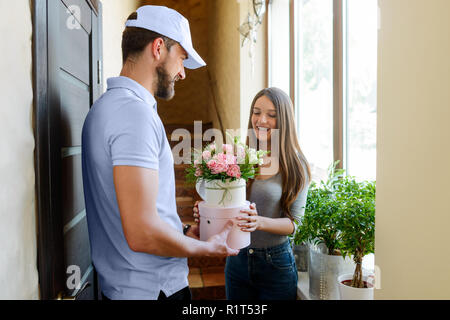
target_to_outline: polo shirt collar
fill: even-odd
[[[155,99],[151,93],[139,83],[132,79],[124,76],[120,76],[118,77],[114,77],[107,79],[107,90],[121,88],[127,89],[131,91],[139,98],[151,106],[156,110],[157,108],[157,103]]]

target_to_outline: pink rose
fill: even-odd
[[[233,164],[235,165],[230,165],[227,171],[227,175],[231,177],[239,178],[241,177],[241,173],[239,165]]]
[[[223,147],[223,152],[229,154],[233,154],[233,146],[229,144],[223,144],[222,149]]]
[[[206,152],[205,150],[202,154],[203,159],[206,161],[210,160],[211,158],[211,152],[206,150]]]
[[[226,163],[229,165],[233,165],[237,164],[237,160],[236,156],[235,156],[231,154],[227,154],[226,159]]]
[[[214,159],[212,159],[207,163],[207,167],[210,169],[212,174],[219,174],[223,172],[226,172],[228,168],[227,167],[226,163],[221,162]]]
[[[224,153],[220,153],[214,156],[215,160],[221,163],[226,164],[227,158],[227,157]]]
[[[197,168],[195,174],[196,177],[201,177],[203,174],[203,170],[201,168]]]
[[[214,152],[216,149],[216,147],[214,143],[213,143],[209,145],[208,144],[207,149],[209,149],[209,151]]]
[[[236,164],[236,158],[233,154],[229,154],[219,153],[214,158],[219,162],[226,165],[231,165]]]

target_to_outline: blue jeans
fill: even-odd
[[[226,285],[226,297],[230,300],[295,300],[297,296],[297,287],[298,275],[294,256],[289,241],[274,247],[264,249],[252,248],[248,247],[241,250],[237,256],[228,257],[226,263],[225,271]]]

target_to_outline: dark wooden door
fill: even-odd
[[[36,136],[36,174],[38,206],[38,263],[41,294],[41,299],[53,299],[59,296],[77,296],[77,299],[98,299],[98,289],[95,271],[91,260],[82,181],[81,150],[81,133],[84,120],[92,104],[102,94],[101,59],[101,5],[99,1],[83,0],[34,0],[34,47],[35,51],[34,60]]]

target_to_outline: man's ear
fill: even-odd
[[[151,45],[151,51],[152,55],[156,61],[160,61],[162,56],[162,53],[164,49],[164,40],[161,38],[156,38]]]

